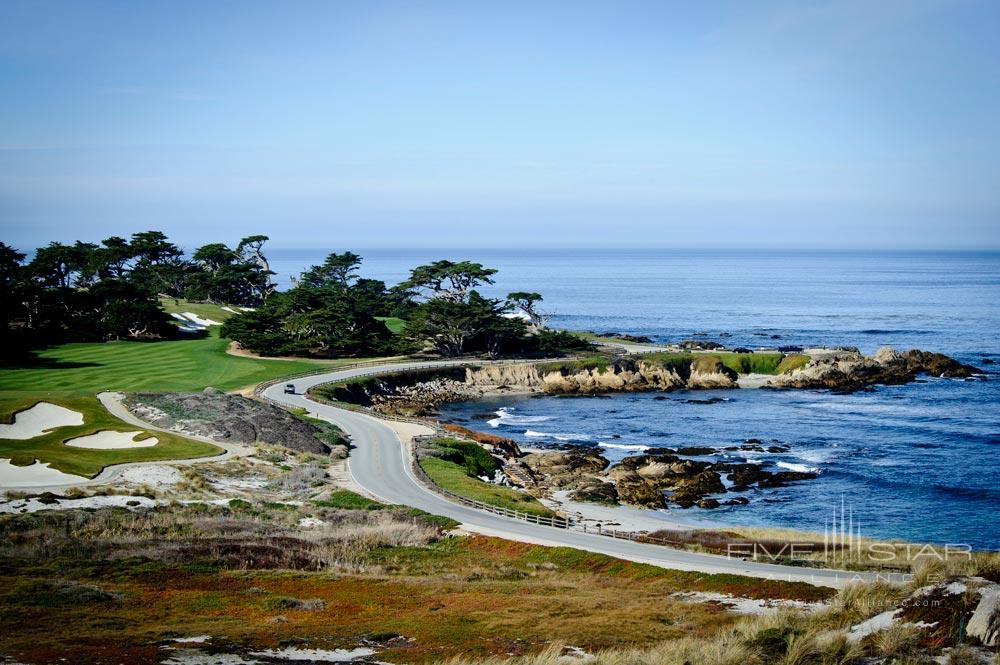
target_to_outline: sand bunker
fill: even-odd
[[[207,318],[203,318],[191,312],[183,312],[183,316],[185,317],[195,324],[202,327],[215,326],[222,326],[220,322]]]
[[[157,444],[157,438],[152,437],[139,441],[134,440],[134,437],[142,433],[137,431],[131,432],[120,432],[104,430],[93,434],[76,438],[66,441],[66,445],[73,447],[104,450],[151,447]]]
[[[49,463],[40,463],[36,462],[27,466],[14,466],[9,459],[0,459],[0,487],[7,489],[12,488],[26,488],[43,487],[51,485],[57,485],[70,484],[88,480],[84,477],[65,473],[49,467]]]
[[[60,427],[81,425],[85,422],[82,414],[64,407],[45,402],[40,402],[30,408],[15,414],[13,424],[0,424],[0,439],[21,440],[31,439],[40,436],[50,430]]]

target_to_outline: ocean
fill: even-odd
[[[929,377],[916,383],[848,395],[817,391],[730,390],[669,393],[659,400],[652,394],[615,395],[605,398],[518,397],[448,406],[442,415],[536,446],[559,445],[599,446],[612,461],[650,446],[710,446],[722,450],[752,438],[789,447],[785,453],[719,453],[780,468],[817,470],[820,478],[780,488],[746,493],[750,504],[716,509],[670,509],[670,514],[704,523],[779,526],[820,531],[835,507],[849,505],[865,536],[1000,549],[1000,373],[985,361],[1000,360],[1000,253],[617,250],[354,250],[365,258],[361,274],[393,283],[403,280],[413,266],[440,258],[475,260],[500,269],[494,285],[481,290],[496,297],[515,290],[541,291],[551,327],[644,335],[662,343],[692,338],[719,341],[730,347],[853,345],[869,354],[884,345],[941,352],[987,370],[988,380],[949,380]],[[325,251],[285,250],[270,252],[280,283],[324,257]]]

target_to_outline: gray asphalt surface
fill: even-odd
[[[264,397],[288,407],[301,407],[339,426],[351,437],[354,447],[350,453],[349,468],[355,480],[367,491],[386,502],[407,505],[460,521],[470,530],[514,540],[557,546],[566,546],[667,568],[708,573],[725,573],[771,579],[802,582],[838,588],[854,581],[875,579],[873,575],[843,571],[786,566],[672,549],[660,546],[616,539],[574,529],[559,529],[520,521],[455,503],[433,492],[416,479],[410,466],[409,453],[393,430],[383,421],[368,415],[316,402],[305,397],[304,392],[317,385],[370,374],[453,364],[447,361],[429,361],[339,370],[292,380],[297,394],[284,394],[284,382],[270,387],[263,392]]]

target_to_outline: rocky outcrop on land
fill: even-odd
[[[859,642],[895,626],[904,626],[916,632],[923,642],[942,645],[963,642],[995,649],[1000,643],[1000,584],[983,578],[962,576],[948,578],[915,590],[906,598],[889,609],[851,627],[848,633],[848,641]],[[993,655],[984,653],[982,662],[992,662]],[[976,662],[970,659],[960,662]]]
[[[208,389],[200,393],[135,393],[128,398],[126,405],[135,416],[158,427],[183,434],[206,437],[221,443],[230,442],[244,444],[263,443],[283,446],[296,451],[346,457],[348,443],[342,432],[331,423],[305,421],[281,408],[251,399]]]
[[[771,385],[780,388],[825,388],[841,391],[855,391],[877,384],[891,385],[909,383],[922,374],[950,378],[966,378],[982,372],[976,367],[965,365],[943,354],[927,352],[914,349],[901,353],[885,346],[872,356],[866,357],[855,351],[845,351],[812,358],[806,366],[772,379]]]
[[[736,388],[737,375],[713,356],[695,357],[688,366],[666,367],[654,362],[646,362],[641,359],[623,358],[610,360],[603,366],[586,367],[570,361],[560,363],[493,365],[467,369],[464,383],[488,390],[502,388],[554,394],[592,394],[616,392],[668,391],[684,389]]]
[[[656,449],[645,454],[626,458],[613,466],[598,452],[592,449],[576,449],[569,451],[539,452],[526,455],[521,460],[531,471],[542,491],[569,490],[570,499],[605,502],[618,502],[646,508],[664,508],[668,503],[683,508],[693,507],[714,508],[724,503],[712,496],[728,492],[722,477],[732,482],[732,491],[744,491],[754,486],[761,488],[781,486],[788,483],[817,478],[815,473],[792,471],[768,471],[755,464],[718,462],[684,459],[671,449]],[[743,497],[726,500],[727,504],[742,504],[748,501]]]

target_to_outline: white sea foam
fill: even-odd
[[[592,439],[589,436],[581,434],[564,433],[562,434],[555,434],[551,435],[554,439],[561,441],[584,441]]]
[[[598,446],[603,448],[612,449],[632,451],[645,451],[650,449],[650,446],[639,444],[615,444],[603,442],[599,442]]]
[[[807,473],[818,473],[821,471],[816,467],[812,467],[802,464],[801,464],[780,461],[776,463],[779,467],[798,472]]]
[[[502,407],[495,412],[497,417],[486,421],[491,427],[496,428],[502,425],[513,425],[530,424],[544,422],[551,420],[552,416],[526,416],[514,414],[508,407]]]

